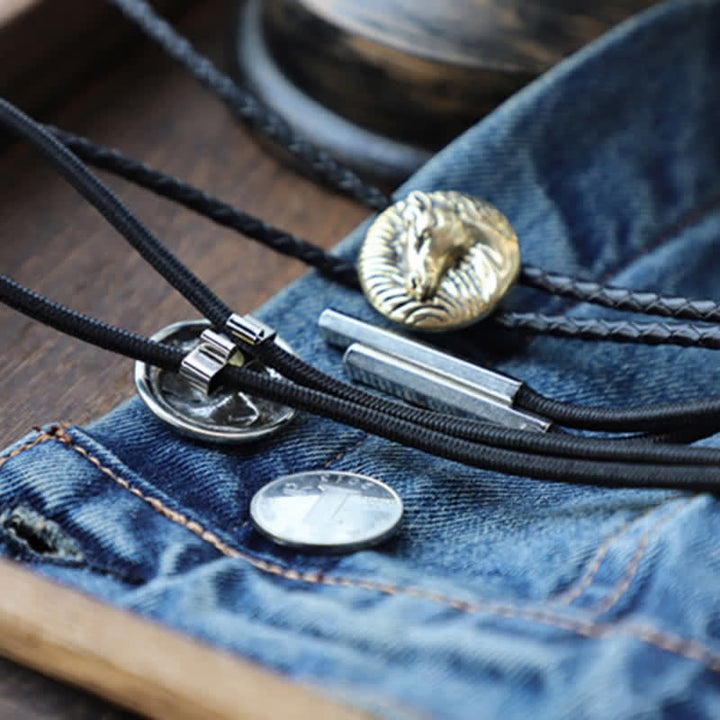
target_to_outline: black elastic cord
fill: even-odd
[[[178,370],[184,354],[179,349],[159,343],[69,309],[59,303],[50,300],[24,287],[7,276],[0,274],[0,301],[27,316],[66,334],[106,350],[134,359],[139,359],[151,365],[169,370]]]
[[[607,432],[665,432],[670,429],[679,430],[686,426],[702,428],[717,427],[720,422],[720,401],[715,397],[699,401],[671,404],[619,409],[596,407],[586,407],[547,398],[524,384],[516,395],[516,405],[520,408],[540,415],[566,427]]]
[[[483,469],[539,479],[582,484],[592,484],[609,487],[670,488],[698,491],[717,491],[720,487],[720,466],[686,466],[596,462],[591,460],[572,459],[514,452],[447,436],[416,424],[394,418],[390,419],[370,408],[361,407],[310,388],[294,385],[281,386],[279,382],[263,374],[246,371],[246,377],[241,380],[242,368],[227,366],[222,372],[223,380],[235,386],[243,385],[249,392],[356,427],[433,455]]]
[[[37,151],[90,203],[102,214],[105,218],[138,252],[141,256],[206,317],[215,325],[222,328],[231,313],[230,309],[203,283],[166,249],[109,188],[90,172],[80,159],[40,125],[5,100],[0,97],[0,120],[3,126],[17,137],[23,139]]]
[[[435,453],[443,445],[442,457],[459,460],[454,454],[456,448],[460,448],[473,465],[539,477],[532,468],[536,467],[544,479],[567,480],[568,467],[576,472],[578,466],[560,460],[585,459],[588,464],[582,466],[587,478],[607,477],[606,471],[597,469],[595,460],[606,459],[616,463],[659,463],[670,466],[720,466],[720,450],[692,448],[627,441],[623,444],[566,435],[547,435],[500,428],[483,423],[411,407],[371,395],[372,404],[357,404],[357,398],[340,399],[328,392],[312,388],[302,388],[282,380],[264,383],[265,376],[248,371],[241,371],[225,379],[242,390],[334,419],[413,446],[418,437],[418,427],[431,432],[432,445],[425,449]],[[72,311],[37,295],[4,276],[0,276],[0,300],[34,318],[61,331],[104,348],[170,371],[177,371],[184,355],[178,348],[154,342]],[[491,457],[487,452],[495,446],[512,454],[498,454],[492,466],[484,464]],[[537,465],[531,460],[537,453],[554,460]],[[477,449],[469,456],[468,444]],[[352,388],[358,397],[364,392]],[[455,439],[462,441],[460,445],[454,444]]]
[[[480,467],[532,477],[573,482],[592,482],[609,486],[715,488],[720,482],[720,451],[656,445],[644,442],[605,443],[601,441],[556,434],[541,435],[492,427],[479,422],[411,407],[373,395],[333,379],[269,342],[256,349],[256,355],[300,384],[271,378],[244,368],[227,367],[221,374],[232,386],[343,422],[443,457]],[[186,278],[199,295],[190,299],[206,304],[223,304],[184,267],[180,278],[174,276],[174,267],[180,264],[106,188],[66,148],[58,152],[59,141],[7,103],[0,103],[0,121],[36,147],[40,145],[44,156],[70,179],[73,185],[109,219],[144,256],[167,273],[172,284],[185,292]],[[38,295],[3,276],[0,280],[0,300],[56,328],[97,345],[175,372],[184,354],[177,348],[148,340],[71,311]],[[599,462],[597,456],[613,460]]]
[[[240,389],[295,406],[301,400],[303,409],[353,425],[355,420],[350,408],[373,420],[372,432],[387,437],[386,431],[399,432],[393,423],[428,429],[447,440],[448,436],[484,447],[472,462],[482,467],[482,458],[488,447],[495,447],[524,454],[628,463],[660,463],[668,465],[720,465],[720,450],[655,444],[627,439],[622,443],[569,435],[531,433],[499,427],[477,421],[422,409],[388,400],[345,384],[318,373],[309,387],[310,394],[299,392],[296,386],[281,380],[266,386],[256,380],[255,374],[248,370],[228,379]],[[169,371],[177,372],[185,353],[176,347],[150,340],[70,310],[60,304],[48,300],[0,274],[0,301],[60,331],[103,348]],[[293,377],[304,365],[301,360],[270,343],[263,354],[265,358],[275,360],[286,357],[276,364]],[[511,472],[517,465],[511,464],[506,471]]]
[[[311,243],[274,228],[206,193],[113,150],[98,146],[85,139],[51,128],[56,136],[85,160],[134,182],[260,242],[274,250],[296,258],[317,268],[332,279],[351,287],[357,287],[357,275],[353,265],[324,251]],[[534,412],[566,426],[610,432],[675,432],[688,422],[703,422],[710,432],[708,423],[720,423],[720,416],[711,400],[699,410],[695,404],[678,404],[661,408],[630,408],[618,410],[576,407],[553,401],[526,388],[517,398],[518,407]],[[554,318],[535,314],[499,313],[496,321],[507,326],[574,337],[598,337],[629,342],[663,342],[693,345],[699,341],[710,347],[717,347],[718,331],[714,328],[682,324],[611,322],[605,320],[585,321],[573,318]],[[627,290],[604,288],[592,283],[581,283],[560,275],[550,275],[538,269],[525,267],[522,274],[530,282],[572,288],[572,298],[590,302],[607,291],[615,295],[614,305],[633,302],[631,309],[637,311],[642,309]],[[649,312],[708,320],[718,313],[718,304],[711,301],[689,301],[683,298],[666,298],[645,292],[640,299]],[[303,370],[293,369],[293,380],[308,384],[308,376],[314,378],[312,386],[317,388],[333,379],[315,377],[313,368],[308,365]],[[267,356],[264,361],[275,367]],[[287,365],[281,372],[289,372]]]

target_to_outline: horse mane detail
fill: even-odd
[[[453,191],[427,193],[415,191],[380,215],[368,232],[358,263],[361,283],[372,304],[384,314],[397,322],[425,329],[439,330],[466,325],[488,313],[513,282],[519,269],[519,248],[516,235],[509,221],[494,206],[477,198]]]

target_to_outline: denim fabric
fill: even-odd
[[[269,441],[235,449],[197,445],[175,434],[134,399],[86,429],[44,430],[7,449],[0,472],[0,550],[50,577],[303,681],[321,685],[329,695],[389,717],[503,718],[720,717],[720,506],[711,496],[564,485],[505,476],[450,463],[305,413]],[[520,93],[433,159],[402,189],[455,189],[476,194],[498,205],[516,226],[525,262],[633,288],[718,298],[720,252],[720,2],[690,0],[661,5],[621,26]],[[477,361],[495,365],[551,396],[587,404],[615,406],[694,399],[719,394],[720,366],[711,351],[518,337],[484,324],[442,341]],[[257,535],[247,522],[249,501],[259,486],[284,473],[331,467],[371,475],[391,484],[405,501],[406,515],[399,535],[376,549],[343,556],[308,555],[277,547]],[[310,274],[276,298],[258,313],[319,368],[341,377],[340,353],[326,347],[316,331],[317,316],[327,306],[379,323],[361,295]],[[613,313],[518,289],[507,306],[610,318]],[[40,515],[63,540],[54,550],[30,543],[16,527]],[[360,228],[338,250],[354,257],[362,236]]]

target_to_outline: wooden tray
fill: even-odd
[[[352,202],[332,196],[277,165],[241,129],[225,109],[98,0],[0,0],[0,91],[42,119],[129,152],[279,224],[329,246],[338,240],[366,214]],[[155,718],[355,718],[362,715],[320,699],[315,694],[238,659],[211,650],[174,633],[53,584],[23,568],[2,562],[0,568],[0,654]],[[24,146],[7,144],[0,152],[0,266],[15,279],[78,309],[146,335],[166,324],[195,314],[86,204]],[[0,311],[0,339],[3,349],[1,446],[15,440],[40,423],[62,419],[84,424],[133,394],[130,362],[63,336],[3,307]],[[174,250],[239,310],[250,311],[303,271],[302,265],[282,258],[148,194],[113,180],[112,185]],[[0,719],[99,718],[116,720],[131,716],[109,704],[0,660]],[[216,58],[221,58],[228,6],[220,0],[207,0],[182,13],[183,3],[172,3],[183,30]],[[242,264],[230,262],[242,245]]]

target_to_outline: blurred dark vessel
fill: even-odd
[[[232,59],[235,72],[268,104],[278,111],[295,129],[374,180],[393,186],[407,176],[432,154],[528,82],[623,19],[653,3],[648,0],[618,0],[566,2],[562,0],[272,0],[248,0],[241,5],[236,27]]]

